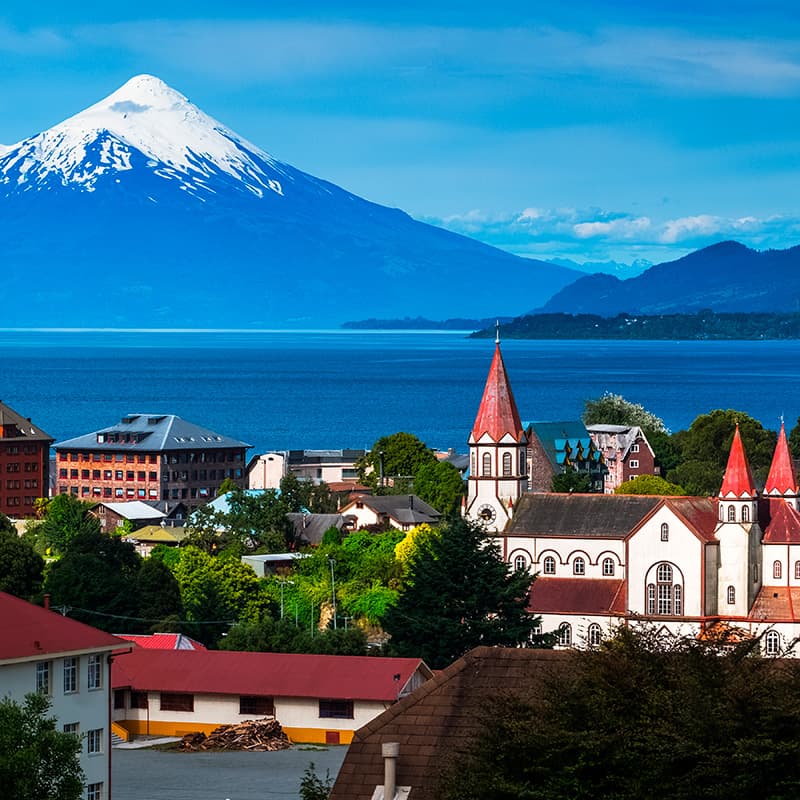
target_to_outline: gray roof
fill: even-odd
[[[124,518],[131,520],[142,520],[153,519],[160,520],[166,516],[166,514],[152,505],[142,501],[133,500],[126,502],[108,502],[98,503],[97,506],[101,505]]]
[[[44,441],[53,442],[53,438],[33,424],[30,419],[22,416],[7,405],[0,401],[0,427],[5,428],[5,434],[2,438],[6,441],[14,440],[33,441]]]
[[[368,451],[361,449],[320,449],[318,450],[293,450],[287,451],[289,463],[293,465],[325,463],[349,463],[354,462],[365,455]]]
[[[360,502],[379,514],[386,514],[402,524],[420,524],[426,522],[430,523],[438,521],[441,517],[441,513],[415,495],[385,495],[381,496],[359,496],[355,502]]]
[[[610,495],[596,494],[547,494],[529,493],[522,496],[518,502],[513,517],[505,531],[505,535],[524,536],[554,536],[623,539],[665,499],[658,496]]]
[[[317,545],[321,543],[324,533],[333,526],[340,531],[345,523],[345,518],[340,514],[332,513],[328,514],[295,512],[290,512],[286,515],[294,527],[294,535],[305,544]]]
[[[137,452],[159,452],[181,450],[238,448],[251,448],[249,444],[214,432],[184,420],[174,415],[152,414],[130,414],[114,425],[91,433],[57,443],[55,449],[69,449],[91,451],[117,451],[121,449]]]

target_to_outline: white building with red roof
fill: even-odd
[[[171,736],[195,732],[208,733],[218,726],[273,715],[293,742],[348,744],[354,732],[432,676],[431,670],[420,659],[196,650],[139,649],[114,660],[113,685],[115,690],[114,719],[131,733]]]
[[[86,778],[86,797],[90,800],[109,800],[111,731],[110,702],[112,653],[127,652],[132,647],[131,643],[8,594],[0,592],[0,695],[21,703],[27,693],[39,692],[47,695],[51,702],[51,715],[55,717],[60,728],[80,736],[83,741],[80,762]]]

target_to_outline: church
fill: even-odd
[[[479,409],[469,438],[470,468],[464,514],[493,534],[509,564],[537,575],[530,597],[530,612],[541,616],[543,632],[557,631],[560,647],[596,646],[609,629],[623,623],[648,623],[668,634],[715,635],[722,631],[738,637],[763,635],[762,650],[772,656],[791,649],[800,633],[800,490],[783,423],[763,492],[756,488],[738,427],[733,440],[722,485],[716,498],[536,493],[528,491],[527,468],[528,444],[505,367],[498,339]]]

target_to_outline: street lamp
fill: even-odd
[[[333,615],[334,629],[337,630],[337,612],[336,605],[335,584],[334,567],[336,563],[335,559],[329,558],[328,560],[330,565],[331,573],[331,583]]]
[[[279,579],[280,589],[280,619],[283,620],[284,616],[284,590],[286,584],[294,585],[294,581],[286,579]]]

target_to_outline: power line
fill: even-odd
[[[64,606],[53,606],[54,609],[59,611],[64,616],[73,611],[78,611],[84,613],[108,618],[140,622],[149,623],[155,623],[162,622],[166,619],[165,617],[155,618],[143,618],[139,617],[113,614],[77,607],[62,605]],[[230,625],[234,624],[238,621],[234,619],[218,620],[175,620],[169,618],[171,624],[204,625],[218,625],[223,624]]]

